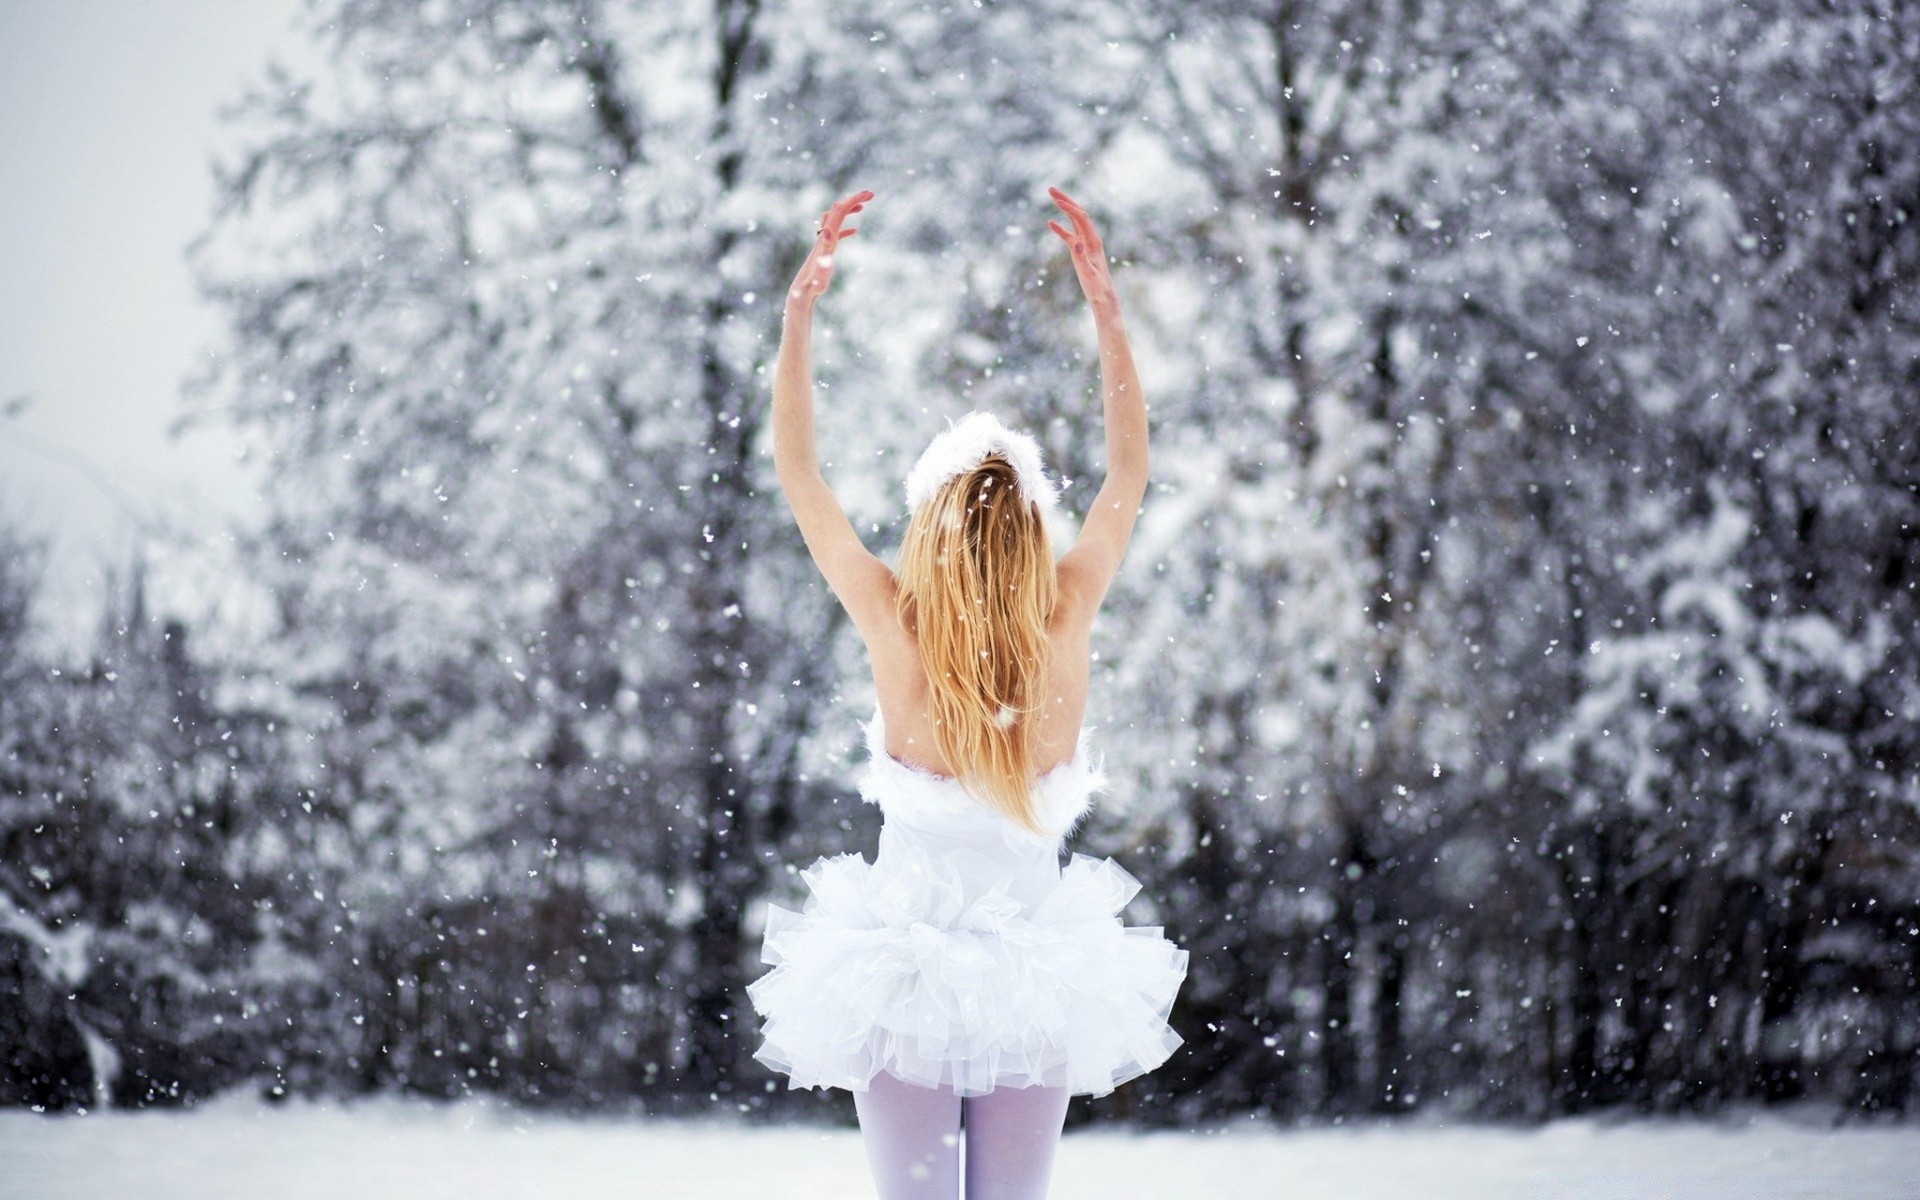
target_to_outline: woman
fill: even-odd
[[[1048,224],[1066,242],[1099,331],[1108,472],[1074,547],[1054,563],[1043,517],[1057,502],[1035,443],[977,412],[936,437],[906,480],[910,518],[896,572],[866,549],[820,474],[814,441],[809,347],[813,306],[829,283],[845,223],[874,193],[860,192],[832,206],[790,291],[774,387],[773,427],[778,478],[814,560],[855,624],[871,656],[878,699],[860,791],[885,814],[875,862],[847,853],[818,861],[804,873],[811,894],[804,914],[771,908],[763,957],[775,967],[748,989],[765,1022],[759,1060],[789,1076],[791,1085],[851,1089],[881,1200],[950,1200],[958,1194],[964,1121],[966,1195],[972,1199],[1043,1197],[1069,1096],[1102,1093],[1161,1064],[1181,1041],[1165,1022],[1188,957],[1153,928],[1125,928],[1117,914],[1140,886],[1114,862],[1079,855],[1062,871],[1061,842],[1105,780],[1091,763],[1081,725],[1089,684],[1089,629],[1126,548],[1147,483],[1147,416],[1101,241],[1085,211],[1057,189],[1049,192],[1071,225]]]

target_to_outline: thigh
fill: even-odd
[[[880,1200],[958,1200],[961,1099],[947,1088],[931,1089],[905,1083],[882,1071],[872,1080],[867,1091],[853,1093],[863,1139]]]
[[[967,1200],[1044,1200],[1070,1095],[1066,1088],[1002,1088],[965,1101],[966,1152],[965,1157]]]

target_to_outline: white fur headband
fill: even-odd
[[[914,511],[933,498],[944,483],[975,468],[991,454],[998,453],[1010,464],[1021,496],[1036,505],[1043,514],[1053,512],[1057,505],[1057,483],[1044,472],[1039,446],[1030,436],[1010,429],[988,413],[975,410],[933,438],[907,476],[905,486],[909,510]]]

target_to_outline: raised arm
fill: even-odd
[[[838,244],[857,231],[843,228],[846,219],[861,210],[874,193],[865,190],[841,200],[824,214],[813,246],[789,290],[773,386],[772,420],[777,478],[812,557],[831,588],[870,643],[874,632],[893,620],[892,573],[861,541],[820,471],[814,435],[813,382],[810,346],[814,305],[830,283]]]
[[[1070,222],[1071,229],[1049,220],[1049,228],[1067,244],[1077,276],[1092,311],[1098,339],[1106,447],[1106,474],[1076,541],[1058,564],[1062,591],[1088,619],[1098,607],[1120,566],[1146,491],[1148,476],[1148,425],[1146,404],[1132,357],[1102,240],[1085,211],[1056,187],[1048,192]]]

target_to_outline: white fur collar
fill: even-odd
[[[1090,810],[1094,793],[1106,790],[1110,780],[1092,752],[1092,730],[1082,727],[1072,758],[1036,778],[1034,788],[1035,815],[1048,834],[1038,835],[1022,828],[980,800],[972,798],[958,781],[908,765],[887,754],[883,717],[877,705],[864,730],[868,762],[858,781],[862,798],[880,806],[892,818],[923,827],[932,824],[966,828],[993,827],[1011,841],[1061,842]]]
[[[1011,464],[1021,495],[1038,506],[1043,515],[1057,508],[1057,484],[1044,471],[1038,445],[1030,436],[1009,429],[988,412],[974,411],[963,417],[933,439],[906,477],[905,489],[910,512],[929,501],[945,482],[972,469],[992,453],[999,453]]]

